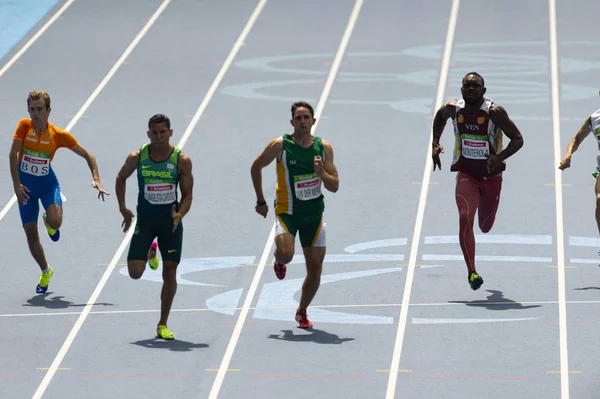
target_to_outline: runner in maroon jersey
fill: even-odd
[[[473,290],[479,289],[483,283],[482,277],[477,273],[475,265],[475,240],[473,230],[475,215],[478,211],[478,224],[483,233],[489,232],[493,226],[498,208],[502,183],[502,173],[505,169],[505,160],[517,152],[523,145],[523,138],[520,132],[503,107],[484,96],[486,92],[483,76],[475,72],[470,72],[463,78],[461,91],[463,99],[457,100],[450,100],[437,111],[433,123],[433,134],[432,155],[435,172],[436,166],[441,170],[440,153],[445,152],[439,142],[448,118],[452,118],[454,127],[455,144],[452,164],[450,170],[457,173],[456,188],[455,193],[459,216],[459,242],[468,270],[468,281]],[[510,138],[510,143],[503,149],[503,134]]]

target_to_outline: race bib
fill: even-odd
[[[144,198],[150,203],[156,205],[161,205],[170,204],[176,201],[176,188],[175,184],[167,183],[159,183],[155,184],[145,184]]]
[[[462,156],[469,159],[484,160],[488,158],[489,152],[489,142],[487,136],[479,135],[461,135],[462,145]]]
[[[297,199],[305,201],[317,198],[321,195],[321,179],[314,174],[309,174],[305,175],[294,176],[294,182],[295,194]]]
[[[50,166],[50,154],[48,153],[35,152],[27,150],[23,152],[23,157],[21,163],[21,171],[34,176],[45,176],[49,174]]]

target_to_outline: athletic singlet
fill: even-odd
[[[496,175],[505,170],[505,164],[504,162],[490,174],[487,170],[487,158],[490,152],[496,154],[500,153],[503,148],[502,144],[503,134],[501,130],[489,117],[489,110],[493,102],[490,98],[484,97],[484,101],[478,112],[474,114],[467,113],[465,107],[465,103],[463,99],[457,100],[455,115],[453,121],[455,137],[455,143],[453,159],[450,171],[463,172],[475,177],[486,177],[492,175]]]
[[[177,203],[178,196],[177,191],[179,179],[178,172],[178,165],[180,149],[175,146],[170,156],[164,161],[160,162],[156,162],[150,159],[149,152],[149,144],[147,143],[140,148],[140,158],[138,166],[138,203],[137,208],[138,212],[146,215],[159,214],[170,214],[172,204]]]
[[[64,147],[72,150],[77,147],[78,143],[76,139],[68,132],[55,126],[49,122],[47,130],[43,132],[36,132],[31,119],[25,118],[19,121],[14,134],[13,139],[23,141],[22,149],[19,153],[19,166],[20,176],[28,178],[41,178],[47,176],[54,177],[54,173],[51,167],[51,162],[56,152],[59,148]]]
[[[281,160],[277,161],[276,168],[277,182],[276,189],[275,214],[285,213],[290,215],[318,213],[324,211],[324,198],[321,192],[322,180],[314,173],[314,162],[315,156],[320,156],[323,161],[325,159],[322,140],[319,136],[314,136],[312,145],[306,148],[302,147],[295,142],[290,134],[284,134],[283,139],[283,151]]]
[[[600,151],[600,109],[591,114],[590,119],[590,129],[594,135]]]

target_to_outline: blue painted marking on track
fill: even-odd
[[[569,262],[575,264],[575,263],[582,264],[600,264],[600,258],[596,259],[575,258],[574,258],[570,258]]]
[[[351,253],[377,248],[399,246],[403,246],[407,244],[407,238],[400,238],[396,239],[387,239],[365,242],[351,245],[345,248],[344,251]]]
[[[464,319],[456,318],[458,319],[426,318],[413,318],[411,322],[413,324],[462,324],[485,323],[503,322],[522,321],[526,321],[540,319],[538,318],[514,318],[492,319]]]
[[[177,278],[179,284],[201,286],[224,287],[223,285],[210,284],[197,282],[189,280],[184,277],[187,274],[204,271],[241,267],[252,263],[256,260],[254,256],[237,256],[233,257],[214,257],[200,258],[182,259],[177,269]],[[160,262],[158,267],[155,271],[148,268],[140,278],[144,280],[158,282],[162,283],[162,262]],[[129,276],[127,267],[123,267],[118,271],[125,276]]]
[[[540,257],[518,256],[510,256],[476,255],[475,258],[476,261],[507,262],[527,262],[548,263],[552,262],[552,257]],[[463,255],[430,255],[426,254],[422,256],[422,260],[427,261],[431,260],[436,261],[464,261]]]
[[[0,0],[0,59],[7,55],[17,43],[25,37],[32,28],[58,3],[58,0]]]
[[[253,315],[254,319],[279,320],[289,320],[294,317],[289,313],[298,306],[298,302],[294,299],[294,294],[301,290],[304,279],[300,278],[264,284]],[[311,308],[311,320],[322,322],[357,324],[392,324],[394,318],[390,317],[375,316],[335,311],[318,308]],[[207,307],[218,313],[229,315],[233,315],[240,302],[243,289],[235,289],[209,298],[206,302]],[[336,282],[402,271],[401,267],[382,269],[367,270],[325,275],[321,276],[321,285]]]
[[[574,246],[593,247],[600,248],[600,238],[596,237],[586,237],[573,236],[569,237],[569,244],[570,246]]]
[[[326,254],[324,261],[324,263],[335,263],[358,262],[389,262],[400,261],[404,260],[404,255],[400,254],[340,254],[338,255],[334,254],[328,255]],[[306,259],[301,255],[297,255],[299,256],[295,256],[289,264],[304,264]]]
[[[257,319],[278,320],[289,320],[293,319],[295,309],[298,305],[298,301],[294,299],[293,294],[301,290],[304,278],[299,278],[272,283],[268,283],[264,285],[260,296],[256,306],[253,317]],[[358,324],[393,324],[393,317],[389,317],[365,315],[328,310],[320,308],[311,308],[310,313],[310,320],[318,322]],[[400,272],[402,268],[389,268],[387,269],[376,269],[325,275],[321,276],[321,285],[341,281],[390,273]],[[289,308],[279,309],[274,307],[284,306]]]
[[[235,311],[234,309],[239,307],[239,303],[243,292],[243,288],[240,288],[215,295],[206,300],[206,304],[207,308],[211,309],[218,313],[234,316]]]
[[[552,245],[552,237],[549,235],[495,235],[485,234],[483,235],[475,235],[475,239],[478,244],[488,243],[499,244],[532,245]],[[458,235],[449,235],[445,236],[431,236],[425,237],[424,242],[426,244],[458,244],[459,242]]]
[[[486,75],[498,82],[496,89],[496,96],[505,98],[502,102],[514,104],[546,103],[550,93],[550,86],[546,80],[547,68],[549,57],[546,50],[548,43],[544,41],[535,41],[523,42],[509,42],[455,43],[455,56],[460,62],[469,63],[476,69],[485,67]],[[304,69],[297,67],[304,59],[312,65],[320,65],[314,61],[318,59],[330,60],[334,54],[324,53],[309,53],[289,55],[274,55],[243,60],[237,62],[235,66],[266,73],[270,78],[275,74],[317,77],[323,77],[328,73],[328,69],[323,61],[322,68]],[[437,85],[439,71],[435,69],[420,69],[411,71],[385,72],[351,72],[349,67],[339,73],[338,84],[364,84],[379,83],[420,85],[430,87]],[[225,87],[221,89],[223,93],[241,98],[290,102],[296,99],[274,92],[278,87],[317,84],[323,84],[322,79],[276,80],[258,82],[249,82]],[[329,101],[334,104],[353,105],[388,106],[393,109],[411,113],[431,115],[433,103],[431,98],[389,99],[345,99],[333,98]],[[412,64],[403,63],[402,59],[408,57],[437,60],[441,59],[442,45],[425,45],[406,48],[398,52],[363,52],[347,53],[344,58],[351,64],[354,58],[372,58],[375,70],[377,58],[386,57],[396,57],[400,59],[399,66]],[[562,73],[573,74],[588,71],[600,70],[600,61],[567,57],[560,59]],[[561,83],[561,98],[565,101],[573,101],[597,97],[597,89],[588,86]],[[585,53],[593,54],[600,46],[594,42],[561,42],[561,46],[576,47],[584,47]],[[460,86],[463,75],[458,69],[450,73],[449,84]],[[542,116],[530,115],[512,115],[513,119],[534,120]],[[534,81],[531,77],[543,78],[543,81]]]

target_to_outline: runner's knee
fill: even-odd
[[[480,224],[480,229],[483,233],[487,233],[492,229],[493,225],[494,224],[489,221]]]
[[[128,267],[129,276],[133,279],[140,279],[142,276],[144,272],[146,266],[146,262],[145,261],[135,260],[130,260],[127,265]]]
[[[325,257],[326,251],[326,247],[309,247],[303,248],[304,256],[305,256],[307,273],[307,278],[312,279],[319,279],[322,273],[323,267],[323,262]]]
[[[458,207],[459,219],[460,225],[465,225],[470,223],[471,221],[470,212],[468,211],[468,207],[464,206],[460,206]]]
[[[58,229],[61,227],[63,219],[63,212],[61,206],[57,204],[51,204],[46,210],[46,221],[49,226],[54,229]]]
[[[30,223],[26,225],[25,224],[24,228],[27,240],[27,242],[29,246],[30,247],[39,243],[39,235],[37,229],[37,224],[35,223]]]
[[[289,264],[292,260],[294,255],[293,251],[288,248],[277,248],[276,251],[276,258],[277,262],[284,264]]]
[[[53,215],[48,214],[46,220],[47,223],[51,228],[56,230],[60,228],[62,224],[62,215],[55,214]]]
[[[309,262],[311,261],[307,262],[307,278],[312,279],[320,279],[322,273],[322,269],[323,269],[322,263],[318,262]]]
[[[164,261],[163,264],[162,273],[162,277],[164,282],[176,282],[176,273],[178,264],[177,262],[169,261]]]

